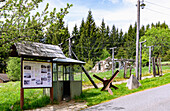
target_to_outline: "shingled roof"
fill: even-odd
[[[58,63],[62,63],[71,64],[69,63],[74,64],[85,64],[85,62],[73,59],[69,58],[62,59],[58,58],[54,58],[56,59],[53,59],[53,61]]]
[[[10,80],[7,76],[7,74],[4,74],[0,73],[0,79],[5,82],[11,81]]]
[[[19,43],[19,42],[14,44],[18,56],[23,56],[38,57],[54,58],[66,58],[60,47],[56,45],[45,44],[33,42],[24,41],[24,42]]]

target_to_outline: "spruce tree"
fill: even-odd
[[[135,58],[135,54],[136,50],[135,52],[136,46],[135,42],[136,44],[136,35],[134,31],[135,31],[132,26],[131,24],[128,30],[127,36],[125,36],[126,38],[125,37],[125,42],[124,46],[126,49],[127,53],[127,57],[130,59],[131,58]]]

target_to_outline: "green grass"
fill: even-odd
[[[93,77],[93,74],[95,74],[100,77],[102,78],[106,77],[108,80],[112,75],[112,71],[106,71],[108,72],[93,73],[89,73],[91,77],[94,81],[96,83],[100,83],[102,82]],[[117,81],[125,80],[124,77],[124,70],[120,70],[119,74],[118,74],[114,80],[114,82]],[[149,73],[149,67],[143,67],[142,70],[142,76],[147,76],[152,75],[152,65],[151,67],[151,73]],[[91,83],[85,74],[83,72],[82,77],[82,82],[83,80],[82,84],[85,85],[91,85]],[[170,66],[162,66],[163,73],[165,73],[170,72]],[[130,77],[130,71],[128,68],[127,73],[127,77]],[[135,68],[134,70],[133,68],[131,73],[135,75]]]
[[[21,110],[20,107],[20,82],[8,82],[10,83],[0,84],[1,88],[0,86],[0,111],[10,111],[12,110],[11,107],[13,106],[13,111],[17,111]],[[39,107],[42,107],[50,103],[50,98],[46,96],[43,95],[43,90],[41,89],[24,89],[24,105],[23,109],[31,109]]]
[[[140,87],[136,89],[130,90],[126,87],[126,83],[120,84],[121,85],[116,85],[119,89],[116,90],[112,89],[113,93],[113,95],[111,95],[106,91],[101,91],[100,92],[101,88],[97,89],[93,88],[94,89],[88,89],[83,91],[82,95],[78,98],[77,99],[83,100],[87,101],[87,105],[89,106],[97,104],[113,99],[126,95],[140,91],[147,89],[152,88],[163,85],[170,83],[170,73],[168,73],[166,74],[161,77],[148,78],[140,81],[140,83],[143,85],[141,86]]]
[[[140,81],[142,84],[142,86],[137,89],[131,90],[127,90],[129,89],[124,86],[127,84],[116,85],[120,88],[117,90],[113,90],[114,95],[110,95],[107,91],[102,91],[101,93],[101,88],[97,89],[92,89],[84,90],[82,95],[79,98],[79,99],[87,101],[89,106],[92,105],[96,104],[112,99],[122,96],[139,91],[154,87],[169,83],[170,83],[170,67],[168,66],[163,66],[162,69],[163,69],[163,73],[169,73],[162,77],[158,77],[150,79],[147,79]],[[20,111],[20,82],[7,82],[9,83],[1,84],[0,85],[0,111],[12,111],[11,106],[13,106],[13,111]],[[45,106],[48,104],[50,104],[50,98],[48,97],[43,95],[43,90],[41,89],[25,89],[24,92],[24,105],[23,109],[32,109]],[[106,77],[107,79],[110,78],[112,74],[111,71],[107,71],[109,72],[99,73],[95,74],[99,76],[102,78]],[[117,81],[123,80],[123,70],[120,70],[120,72],[117,76],[115,80],[116,81]],[[83,76],[83,84],[91,84],[90,82],[84,73]],[[148,72],[148,67],[144,67],[142,73],[143,71],[143,75],[150,75]],[[95,73],[90,73],[90,74],[94,81],[97,83],[101,82],[94,78],[92,76]],[[132,74],[135,74],[134,69],[132,70]]]
[[[167,62],[161,62],[161,64],[170,64],[170,61],[165,61]]]

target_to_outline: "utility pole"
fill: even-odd
[[[140,71],[139,74],[140,76],[139,77],[140,81],[142,77],[142,45],[145,41],[146,42],[146,40],[141,42],[140,43],[140,58],[139,71]]]
[[[140,21],[140,0],[138,0],[137,3],[137,29],[136,42],[136,78],[139,79],[139,78],[138,75],[139,77],[138,72],[138,60],[139,56],[138,58],[139,50],[139,35]]]
[[[114,49],[118,47],[112,47],[114,48],[109,48],[112,49],[112,76],[114,73]]]
[[[138,62],[139,59],[139,37],[140,23],[140,6],[141,6],[142,6],[142,10],[143,9],[145,5],[144,2],[143,4],[144,0],[142,2],[142,4],[140,5],[140,0],[138,0],[137,3],[137,28],[136,41],[136,77],[138,81],[139,79],[139,69],[138,71],[139,67],[138,68],[139,64],[138,66],[139,60]]]
[[[72,52],[71,49],[72,51],[71,46],[71,36],[69,39],[69,58],[71,58],[72,54]]]

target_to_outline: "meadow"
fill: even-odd
[[[147,79],[142,80],[140,81],[142,85],[138,89],[130,90],[126,87],[125,86],[126,84],[124,83],[119,85],[115,85],[120,89],[116,90],[112,89],[113,93],[113,95],[111,95],[106,91],[101,91],[100,92],[101,88],[97,89],[93,88],[91,89],[83,90],[83,92],[80,97],[75,97],[76,100],[81,101],[86,101],[88,106],[94,105],[103,102],[113,99],[129,94],[147,89],[159,86],[170,83],[170,67],[168,66],[164,66],[162,67],[164,75],[162,77],[158,77]],[[20,82],[18,81],[16,82],[10,82],[2,84],[1,82],[0,86],[0,110],[3,111],[20,111]],[[40,89],[25,89],[24,92],[24,105],[23,109],[34,109],[40,107],[46,106],[46,105],[50,104],[50,98],[47,96],[43,95],[43,90],[42,88]],[[111,77],[112,73],[111,71],[106,71],[108,72],[97,73],[95,74],[102,78],[106,77],[107,79]],[[117,76],[114,81],[119,81],[124,80],[123,75],[123,70],[120,70],[119,74]],[[89,85],[91,84],[85,74],[83,74],[82,78],[83,82],[83,85]],[[148,73],[148,67],[144,67],[142,71],[144,76],[153,75],[150,73]],[[93,79],[96,83],[102,83],[93,77],[92,76],[95,73],[90,73],[90,74]],[[134,68],[132,71],[132,74],[135,74]]]

